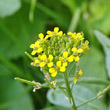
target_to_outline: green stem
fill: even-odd
[[[45,78],[46,83],[51,87],[49,88],[55,89],[53,90],[57,89]]]
[[[86,104],[98,98],[97,97],[97,96],[93,98],[77,106],[77,108]]]
[[[92,98],[89,100],[77,106],[77,108],[84,105],[88,103],[101,97],[110,90],[110,85],[108,86],[106,87],[108,88],[106,88],[102,91],[97,94],[97,96],[96,96],[93,98]]]
[[[77,108],[76,108],[74,100],[71,89],[70,90],[69,80],[68,82],[67,72],[65,72],[64,75],[64,77],[66,85],[67,92],[70,103],[70,104],[72,108],[72,110],[77,110]]]
[[[34,86],[36,86],[36,83],[28,80],[23,79],[16,77],[15,76],[15,80],[28,84]],[[42,88],[49,88],[49,86],[46,86],[42,84]]]
[[[34,61],[34,58],[27,52],[25,52],[26,55],[33,61]]]

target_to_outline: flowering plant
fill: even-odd
[[[67,97],[68,97],[71,104],[71,106],[72,110],[77,110],[72,92],[70,86],[69,78],[71,74],[71,70],[75,69],[73,68],[76,64],[76,67],[74,73],[72,73],[73,81],[73,85],[77,83],[77,80],[81,77],[83,73],[79,66],[80,57],[85,54],[88,49],[89,51],[89,42],[86,40],[84,40],[84,36],[83,32],[79,33],[75,33],[69,32],[66,34],[61,31],[60,32],[58,27],[56,27],[55,26],[54,31],[47,31],[47,35],[45,36],[41,33],[38,35],[39,39],[34,43],[30,45],[30,49],[31,47],[33,49],[31,53],[31,56],[29,53],[25,52],[28,57],[32,59],[32,61],[31,65],[35,66],[36,67],[40,67],[40,69],[44,75],[45,78],[44,79],[46,82],[46,84],[42,84],[38,82],[32,81],[33,82],[18,78],[15,79],[32,85],[34,86],[33,92],[34,90],[34,93],[36,89],[39,89],[45,87],[49,87],[52,89],[57,89],[57,88],[61,89],[65,89]],[[93,99],[86,102],[84,104],[97,98],[101,96],[110,89],[110,87],[107,88],[107,89],[101,92],[94,98]],[[65,88],[57,82],[57,78],[58,80],[59,78],[63,78],[66,86],[66,88]],[[68,68],[71,64],[71,69],[68,69]],[[82,103],[81,105],[83,105]]]

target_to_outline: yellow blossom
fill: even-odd
[[[72,52],[77,52],[77,48],[75,47],[73,47],[72,50]]]
[[[57,74],[57,72],[55,68],[49,68],[49,72],[50,72],[52,77],[55,77]]]
[[[74,80],[73,82],[75,85],[78,79],[77,77],[74,77]]]
[[[53,66],[53,62],[49,62],[47,65],[49,66],[47,67],[52,67]]]
[[[56,34],[59,30],[59,28],[57,27],[56,28],[55,26],[54,31]]]
[[[74,60],[74,56],[72,55],[68,57],[68,62],[72,62]]]
[[[40,39],[43,39],[44,37],[45,36],[41,33],[38,35]]]
[[[81,77],[83,73],[81,69],[80,69],[78,73],[79,73],[79,74]]]
[[[61,61],[57,61],[56,63],[57,67],[61,67]]]
[[[75,56],[77,57],[74,57],[75,61],[79,61],[80,60],[79,56]]]
[[[63,55],[66,59],[68,56],[68,52],[66,50],[64,53],[63,51]]]
[[[43,67],[46,65],[46,62],[40,62],[39,66],[42,68]]]
[[[77,53],[82,53],[83,51],[82,47],[81,49],[80,47],[77,51]]]
[[[61,66],[63,67],[60,67],[60,72],[65,72],[66,70],[65,66]]]

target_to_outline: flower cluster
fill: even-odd
[[[51,77],[55,77],[58,73],[62,73],[66,71],[67,67],[70,62],[78,62],[80,60],[80,56],[85,53],[89,49],[88,44],[90,43],[86,40],[85,42],[84,39],[84,35],[81,31],[81,33],[76,33],[68,32],[67,35],[65,34],[61,31],[60,32],[58,27],[56,27],[55,26],[54,31],[47,31],[47,35],[45,36],[41,33],[38,35],[39,39],[33,44],[30,45],[30,48],[34,49],[33,50],[31,54],[34,55],[35,55],[34,60],[34,62],[30,63],[34,66],[39,66],[40,68],[48,70],[49,73]],[[78,78],[82,75],[82,71],[80,70],[76,76],[74,78],[74,82],[75,84]]]

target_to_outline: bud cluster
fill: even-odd
[[[65,34],[61,31],[60,32],[58,27],[56,27],[55,26],[54,31],[47,31],[47,35],[45,36],[41,33],[38,35],[39,39],[33,44],[30,45],[30,48],[34,49],[33,50],[31,54],[34,55],[34,62],[30,63],[34,66],[39,66],[40,68],[48,70],[48,74],[49,73],[51,77],[55,77],[58,73],[62,73],[65,72],[69,63],[74,61],[77,62],[80,60],[80,56],[85,53],[89,48],[88,44],[90,43],[86,40],[84,43],[84,34],[82,33],[76,33],[68,32],[67,35]],[[82,71],[80,69],[79,74],[79,76],[74,77],[75,81],[74,83],[76,83],[77,79],[82,75]]]

